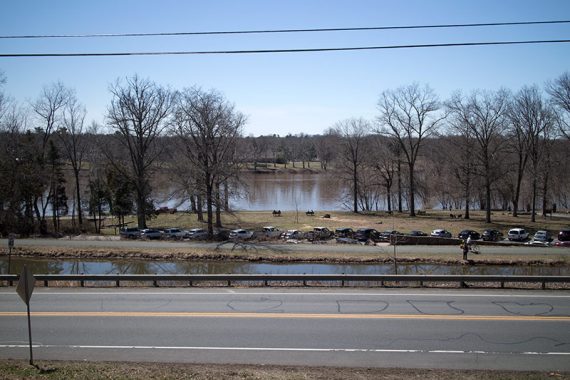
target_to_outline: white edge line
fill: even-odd
[[[355,348],[290,348],[268,347],[212,347],[206,346],[202,347],[194,346],[145,346],[123,345],[112,346],[108,345],[50,345],[36,344],[31,346],[38,349],[47,348],[90,349],[117,349],[122,350],[126,349],[143,350],[183,350],[226,351],[262,351],[285,352],[323,352],[327,353],[344,352],[349,353],[353,352],[372,353],[418,353],[441,354],[464,354],[501,355],[557,355],[570,356],[570,352],[508,352],[492,351],[470,350],[432,350],[410,349],[377,349]],[[9,344],[5,345],[0,345],[0,349],[29,348],[29,345],[21,344]]]
[[[503,298],[570,298],[570,295],[551,295],[529,294],[478,294],[428,293],[352,293],[318,293],[312,292],[313,293],[265,292],[241,292],[237,291],[219,292],[115,292],[111,291],[107,292],[91,292],[87,291],[73,292],[52,292],[36,289],[35,295],[64,295],[68,296],[73,295],[79,295],[83,296],[94,295],[112,295],[123,296],[128,295],[145,296],[154,295],[183,296],[242,295],[257,295],[302,296],[377,296],[375,297],[398,296],[431,297],[435,296],[444,297],[481,297],[488,298],[492,297]],[[0,292],[0,296],[4,295],[17,296],[17,292]]]

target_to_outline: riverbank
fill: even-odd
[[[161,242],[154,243],[126,241],[69,241],[64,239],[50,240],[21,240],[12,251],[12,255],[28,258],[63,259],[120,260],[177,261],[233,261],[279,263],[319,263],[342,264],[379,264],[395,262],[405,264],[465,265],[568,266],[570,259],[566,249],[547,248],[518,253],[516,247],[497,248],[485,247],[479,255],[469,254],[469,261],[462,260],[462,254],[457,246],[401,246],[395,248],[386,244],[375,246],[353,246],[333,244],[280,244],[240,243],[200,244]],[[8,255],[8,250],[4,247],[0,251],[3,256]]]
[[[38,368],[29,365],[24,360],[0,360],[0,379],[10,380],[23,379],[93,379],[189,379],[202,380],[221,379],[243,379],[294,380],[298,379],[331,380],[358,379],[362,380],[381,379],[398,379],[451,380],[458,379],[469,380],[494,379],[513,380],[570,379],[570,374],[556,371],[543,372],[519,371],[465,370],[376,368],[303,367],[266,365],[208,364],[139,363],[80,362],[68,361],[36,361]]]

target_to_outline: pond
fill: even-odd
[[[272,210],[291,211],[298,210],[304,212],[308,210],[324,210],[331,211],[346,210],[344,204],[347,200],[345,196],[345,186],[331,176],[324,174],[293,174],[282,173],[278,174],[243,174],[244,187],[238,190],[238,195],[230,198],[230,207],[234,210],[242,210],[259,211]],[[177,208],[183,210],[189,208],[189,203],[179,198],[171,198],[169,194],[173,192],[169,189],[163,189],[156,196],[157,206],[162,207]]]
[[[337,264],[315,263],[270,263],[226,261],[159,261],[137,260],[66,260],[17,258],[12,258],[11,267],[11,273],[20,273],[25,263],[36,274],[369,274],[394,274],[394,264]],[[446,265],[424,264],[398,264],[398,274],[434,274],[513,275],[570,275],[570,268],[566,267],[536,266],[509,266],[503,265],[479,266]],[[0,273],[8,273],[8,260],[3,256],[0,260]]]

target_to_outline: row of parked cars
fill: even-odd
[[[162,239],[171,240],[194,239],[203,239],[207,238],[207,231],[203,229],[198,228],[187,230],[183,230],[179,228],[169,228],[159,229],[149,228],[145,229],[133,228],[122,228],[119,232],[120,238],[131,239],[136,239],[155,240]]]
[[[414,230],[409,233],[403,233],[396,230],[388,230],[380,232],[373,228],[361,228],[354,230],[349,227],[338,228],[333,231],[326,227],[315,227],[312,231],[305,232],[298,230],[290,230],[282,231],[273,226],[267,226],[258,231],[242,229],[237,229],[218,234],[224,239],[237,240],[246,240],[255,238],[274,239],[280,238],[286,241],[297,242],[301,240],[321,241],[335,238],[338,243],[379,242],[392,242],[400,236],[409,236],[420,237],[429,235],[421,231]],[[208,236],[207,230],[200,228],[185,230],[178,228],[151,229],[125,228],[120,230],[120,237],[125,238],[153,240],[157,239],[180,240],[184,239],[195,240],[205,240]],[[543,230],[538,231],[530,238],[529,232],[522,228],[513,228],[508,231],[506,238],[510,241],[520,241],[535,245],[551,245],[554,239],[550,232]],[[474,230],[463,230],[456,237],[463,240],[469,237],[473,240],[494,241],[505,240],[502,232],[496,229],[487,229],[480,233]],[[554,243],[558,246],[570,246],[570,228],[560,230]],[[452,232],[443,229],[434,229],[429,236],[444,238],[453,238]]]
[[[547,246],[551,245],[554,240],[554,245],[559,246],[570,246],[570,229],[563,229],[558,233],[556,242],[553,236],[548,230],[538,230],[531,236],[529,232],[523,228],[511,228],[507,234],[507,240],[512,241],[525,242],[530,245]],[[482,234],[473,230],[464,230],[459,233],[457,237],[460,239],[464,240],[469,237],[473,240],[494,241],[500,241],[504,239],[503,233],[495,229],[485,229]],[[431,236],[451,237],[451,233],[444,230],[434,230]]]

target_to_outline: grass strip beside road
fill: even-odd
[[[37,368],[30,366],[23,360],[0,360],[0,379],[10,380],[21,379],[76,379],[80,380],[87,379],[93,380],[104,379],[189,379],[199,380],[214,379],[218,380],[233,379],[302,380],[308,379],[323,380],[358,379],[362,380],[381,379],[398,380],[396,379],[450,380],[460,379],[467,380],[530,380],[553,379],[570,379],[570,373],[550,372],[472,370],[410,369],[376,368],[301,367],[264,365],[230,365],[206,364],[138,363],[84,362],[70,361],[36,361]]]

